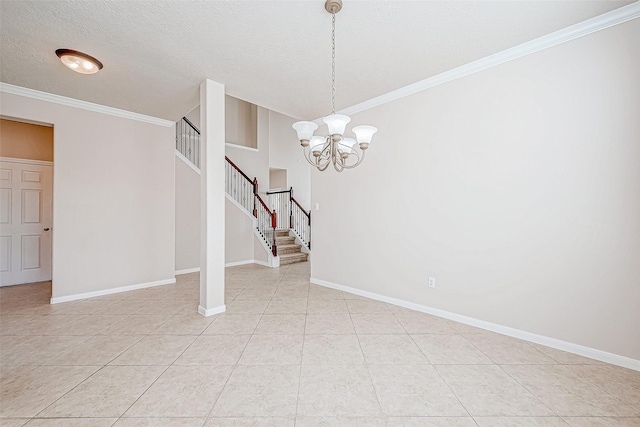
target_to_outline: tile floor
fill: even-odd
[[[640,426],[640,373],[609,365],[309,283],[309,264],[303,263],[272,269],[253,265],[227,268],[227,313],[207,318],[197,315],[198,274],[178,276],[176,284],[49,306],[50,283],[0,288],[0,392],[0,426],[173,426],[177,427],[250,426],[439,426],[443,427],[556,426]]]

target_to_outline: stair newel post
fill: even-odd
[[[308,241],[308,245],[309,251],[311,248],[311,210],[309,211],[308,220],[309,232]]]
[[[277,256],[276,234],[277,220],[277,214],[275,209],[274,209],[271,214],[273,238],[273,242],[272,249],[273,256]]]
[[[256,177],[254,177],[253,184],[253,196],[254,194],[253,203],[253,216],[257,218],[256,196],[257,195],[258,181]]]
[[[289,204],[290,212],[290,216],[289,214],[290,220],[290,229],[294,229],[294,225],[293,208],[293,189],[291,186],[289,191],[290,197]]]

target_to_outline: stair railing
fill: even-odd
[[[254,195],[258,201],[257,207],[256,224],[257,229],[267,246],[271,249],[273,256],[277,256],[276,233],[277,216],[275,211],[271,211],[266,204],[258,194]]]
[[[265,243],[269,248],[274,256],[277,256],[276,235],[277,216],[276,211],[272,211],[263,200],[258,193],[258,182],[257,178],[251,179],[234,163],[229,158],[225,156],[226,161],[225,166],[225,191],[249,213],[253,215],[256,219],[256,229]]]
[[[284,229],[284,228],[293,230],[306,247],[310,249],[311,245],[311,213],[306,211],[293,196],[293,189],[291,186],[289,190],[267,192],[269,203],[271,207],[277,214],[277,228]]]
[[[279,191],[268,191],[267,193],[269,206],[277,213],[277,228],[282,229],[287,229],[291,228],[291,189],[287,190]]]
[[[181,120],[176,123],[176,149],[193,164],[198,168],[200,168],[200,132],[185,116]]]

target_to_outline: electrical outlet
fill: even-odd
[[[433,277],[429,277],[428,282],[428,286],[431,288],[435,288],[436,286],[436,279]]]

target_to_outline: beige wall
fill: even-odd
[[[287,181],[287,169],[279,169],[269,168],[269,184],[268,189],[277,189],[284,190],[289,188]]]
[[[37,125],[10,120],[0,119],[0,157],[6,157],[46,161],[53,161],[53,127]]]
[[[2,93],[1,115],[54,124],[54,144],[53,271],[53,297],[61,297],[174,278],[175,211],[174,188],[174,127],[166,127],[65,106],[15,95]]]
[[[176,155],[175,157],[175,232],[176,236],[175,243],[175,267],[176,271],[200,268],[200,182],[201,176]]]
[[[287,116],[271,111],[269,111],[269,140],[270,144],[269,161],[269,166],[273,168],[287,169],[287,183],[288,187],[293,187],[295,199],[308,211],[311,207],[310,201],[311,187],[311,167],[306,161],[304,157],[304,153],[297,138],[296,133],[291,126],[297,120]]]
[[[254,242],[253,221],[251,217],[245,213],[236,205],[228,199],[226,199],[225,234],[225,262],[227,264],[246,261],[250,261],[254,259]]]
[[[252,148],[257,148],[258,143],[257,140],[257,106],[247,102],[227,95],[225,98],[225,130],[226,142],[229,143]]]
[[[640,48],[640,20],[634,20],[352,116],[352,125],[371,124],[380,128],[361,167],[339,174],[332,171],[312,173],[313,202],[319,202],[322,208],[312,216],[314,237],[312,277],[640,360],[640,207]],[[437,288],[427,288],[428,275],[437,278]]]

